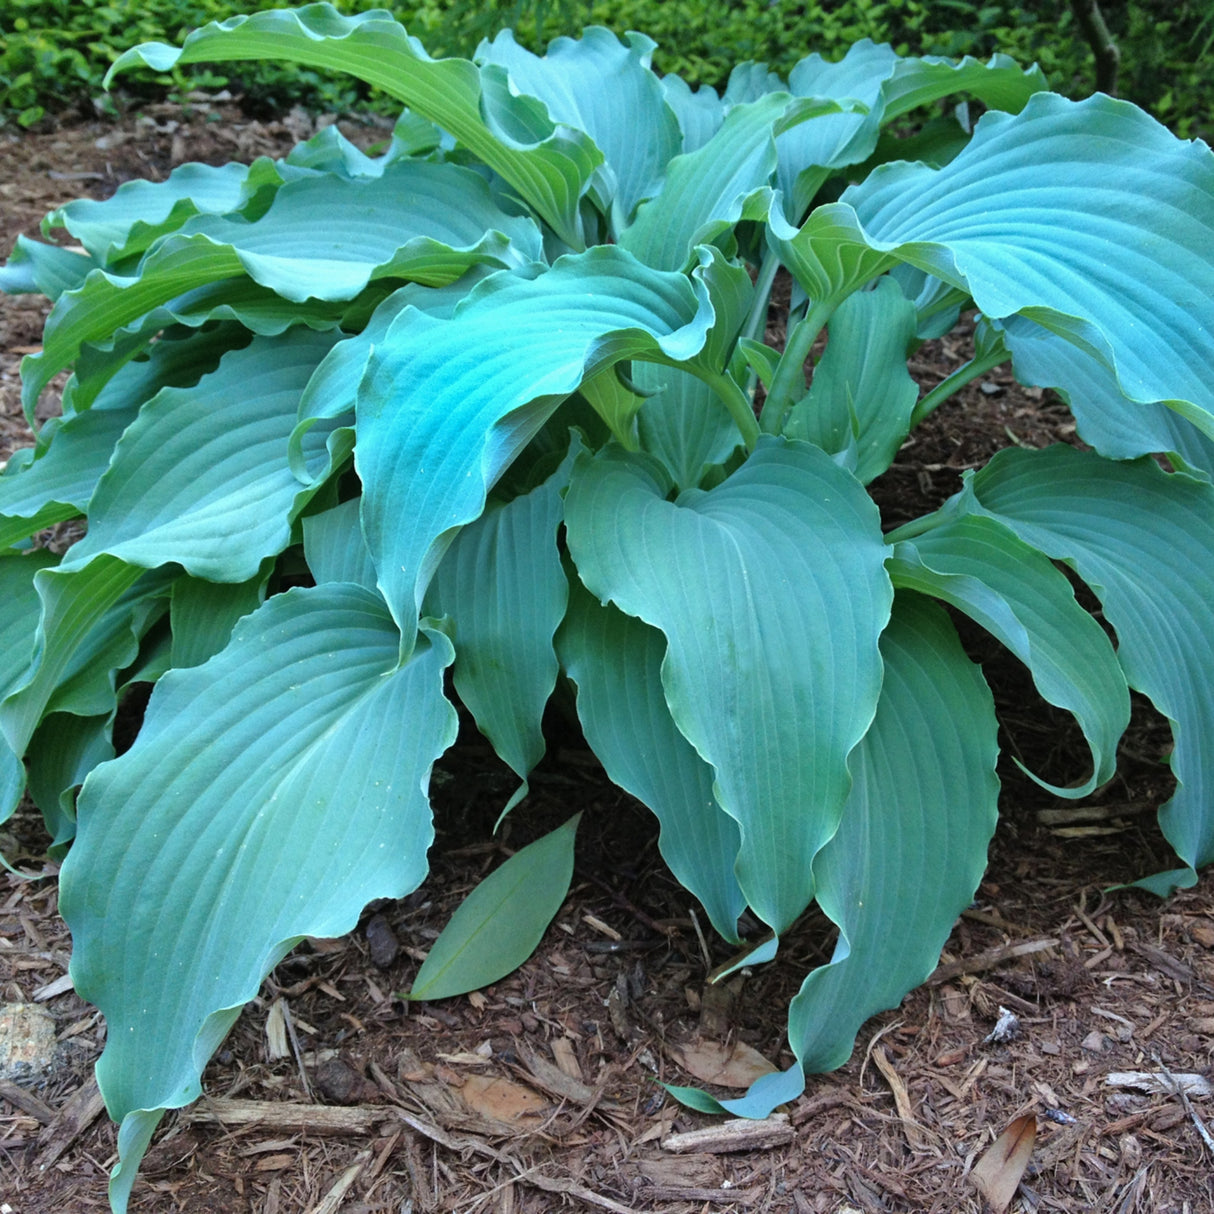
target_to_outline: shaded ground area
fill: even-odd
[[[685,1083],[738,1043],[785,1067],[784,1010],[805,973],[831,956],[831,925],[811,913],[783,943],[781,963],[708,988],[705,975],[728,956],[661,863],[649,814],[610,785],[576,733],[559,727],[527,800],[494,837],[492,824],[513,787],[510,775],[470,730],[438,767],[433,877],[411,898],[370,908],[354,936],[306,944],[275,971],[206,1072],[204,1101],[165,1120],[130,1203],[134,1213],[373,1214],[451,1210],[535,1214],[548,1210],[698,1212],[980,1211],[984,1205],[966,1175],[1004,1127],[1024,1113],[1036,1119],[1037,1141],[1014,1210],[1190,1213],[1214,1208],[1214,1179],[1199,1129],[1211,1102],[1109,1081],[1130,1072],[1209,1074],[1214,1028],[1214,878],[1164,904],[1136,891],[1101,891],[1171,863],[1150,811],[1169,794],[1166,724],[1141,707],[1122,747],[1120,776],[1081,806],[1057,801],[1005,761],[1003,816],[978,900],[958,923],[933,980],[863,1028],[852,1060],[836,1074],[814,1077],[768,1145],[720,1153],[721,1139],[680,1144],[676,1134],[721,1124],[675,1106],[657,1081]],[[102,1210],[116,1143],[90,1077],[105,1027],[65,978],[70,942],[56,911],[54,872],[35,811],[23,808],[0,837],[7,858],[43,879],[0,878],[0,1003],[35,1003],[53,1018],[57,1062],[49,1072],[0,1086],[0,1199],[15,1214]],[[162,177],[174,163],[280,154],[313,128],[306,117],[252,124],[232,108],[199,102],[190,115],[166,105],[120,123],[0,137],[2,250],[50,208],[84,192],[102,198],[131,176]],[[582,810],[574,889],[535,956],[512,977],[470,997],[412,1007],[395,997],[465,892],[507,853]],[[997,374],[938,410],[874,490],[891,525],[919,513],[958,488],[960,473],[1011,441],[1037,446],[1074,437],[1064,407]],[[1083,777],[1087,753],[1071,723],[1039,701],[1025,672],[969,630],[965,633],[994,686],[1009,752],[1056,783]],[[16,367],[41,340],[41,300],[0,298],[0,439],[4,454],[24,441]],[[911,368],[928,388],[967,356],[964,333],[923,347]],[[1019,1020],[1008,1040],[988,1039],[1004,1008]],[[348,127],[364,145],[381,132]]]

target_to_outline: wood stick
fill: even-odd
[[[936,986],[962,975],[981,972],[996,968],[1008,961],[1057,947],[1059,943],[1058,939],[1047,938],[1021,942],[1001,946],[939,966],[928,979],[926,985]]]
[[[794,1137],[794,1130],[786,1114],[776,1114],[763,1120],[736,1119],[684,1133],[668,1135],[661,1143],[664,1149],[677,1153],[699,1152],[722,1153],[760,1149],[788,1144]]]

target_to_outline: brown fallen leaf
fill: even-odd
[[[747,1088],[760,1076],[777,1071],[777,1067],[756,1050],[742,1042],[736,1042],[730,1045],[712,1041],[704,1041],[694,1044],[675,1048],[672,1052],[682,1068],[702,1082],[730,1088]]]
[[[969,1174],[972,1181],[989,1203],[993,1214],[1005,1214],[1021,1181],[1035,1145],[1036,1119],[1031,1113],[1014,1120],[988,1149]]]
[[[506,1079],[472,1075],[466,1077],[457,1093],[470,1110],[485,1117],[508,1123],[523,1124],[536,1120],[541,1112],[548,1107],[548,1101],[533,1090]]]

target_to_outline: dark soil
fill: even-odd
[[[439,764],[432,879],[410,899],[369,908],[354,936],[306,944],[275,971],[206,1072],[204,1101],[165,1120],[133,1192],[133,1214],[224,1214],[607,1211],[974,1212],[984,1206],[967,1173],[1007,1125],[1025,1113],[1036,1121],[1036,1145],[1012,1210],[1192,1213],[1214,1209],[1214,1173],[1199,1130],[1211,1104],[1111,1085],[1112,1072],[1210,1073],[1214,1020],[1214,878],[1164,904],[1136,890],[1104,891],[1172,863],[1150,811],[1169,794],[1167,725],[1143,706],[1123,744],[1120,776],[1083,805],[1057,802],[1006,761],[1002,819],[978,899],[957,924],[933,981],[863,1027],[853,1059],[837,1073],[810,1078],[806,1094],[790,1108],[791,1142],[764,1149],[676,1154],[662,1145],[671,1133],[715,1123],[673,1104],[656,1081],[691,1082],[675,1053],[700,1035],[745,1043],[785,1067],[784,1011],[806,970],[830,957],[830,926],[811,913],[783,945],[780,962],[718,990],[703,981],[728,950],[702,938],[691,900],[662,866],[649,813],[614,788],[577,737],[560,738],[532,781],[532,794],[495,837],[492,824],[514,785],[488,748],[469,735]],[[56,912],[55,871],[36,812],[26,807],[5,827],[4,854],[43,879],[0,878],[0,1002],[38,1001],[56,1019],[59,1063],[23,1089],[0,1086],[0,1209],[17,1214],[105,1210],[105,1176],[115,1160],[115,1128],[100,1114],[90,1073],[106,1028],[65,979],[70,940]],[[120,122],[0,136],[0,251],[53,207],[83,193],[102,198],[132,176],[162,177],[174,163],[282,154],[313,126],[301,113],[277,123],[248,122],[233,107],[199,101],[190,114],[166,104]],[[575,887],[533,959],[506,980],[470,997],[413,1007],[396,998],[460,898],[502,856],[582,810]],[[874,491],[891,526],[934,506],[1000,446],[1074,440],[1062,403],[996,373],[940,409],[910,440]],[[967,631],[996,693],[1008,751],[1056,783],[1084,776],[1087,751],[1070,722],[1041,703],[1019,665]],[[18,361],[40,343],[42,300],[0,296],[0,458],[28,440],[19,407]],[[920,350],[911,370],[929,388],[968,356],[964,330]],[[1003,1007],[1019,1017],[1019,1033],[1004,1043],[987,1040]],[[382,132],[342,123],[364,145]]]

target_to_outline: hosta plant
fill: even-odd
[[[0,477],[3,811],[28,788],[62,852],[61,907],[74,935],[73,979],[109,1024],[97,1076],[121,1132],[111,1199],[119,1210],[159,1117],[199,1095],[201,1070],[267,972],[302,938],[348,931],[369,899],[404,895],[423,880],[432,833],[428,775],[456,732],[444,677],[521,784],[545,750],[539,722],[559,679],[573,687],[583,732],[611,778],[657,814],[666,863],[733,944],[743,909],[764,925],[749,963],[776,959],[781,937],[814,900],[839,929],[833,960],[807,974],[787,1020],[794,1064],[723,1107],[761,1116],[849,1056],[859,1024],[924,979],[981,876],[997,810],[993,700],[941,603],[974,619],[1026,664],[1043,698],[1075,716],[1091,756],[1060,796],[1085,796],[1111,777],[1133,687],[1171,721],[1176,793],[1159,813],[1177,864],[1142,884],[1167,893],[1214,856],[1214,492],[1214,162],[1206,146],[1180,142],[1135,107],[1101,96],[1072,103],[1012,61],[906,59],[866,42],[835,64],[809,54],[785,80],[754,64],[737,67],[723,96],[649,70],[650,40],[593,29],[536,57],[503,33],[470,60],[434,60],[383,11],[350,18],[316,5],[241,17],[126,53],[114,69],[270,58],[355,74],[404,104],[390,146],[367,156],[331,127],[281,160],[177,170],[53,213],[43,242],[20,241],[1,282],[55,298],[42,349],[23,366],[26,408],[67,368],[62,411]],[[1001,452],[939,511],[885,534],[866,486],[888,467],[912,428],[961,385],[1008,361],[1019,380],[1060,391],[1085,446]],[[908,374],[907,355],[972,309],[978,313],[973,361],[924,396]],[[125,688],[155,682],[138,739],[116,759],[110,731]],[[770,294],[780,266],[794,282],[785,343],[768,344]],[[30,537],[77,517],[82,536],[57,557]],[[1075,599],[1074,581],[1087,583],[1109,631]]]

